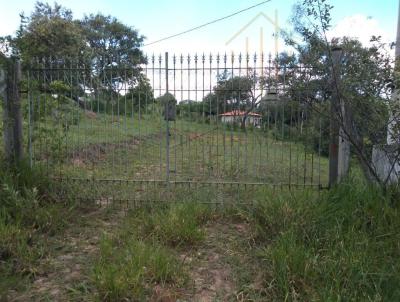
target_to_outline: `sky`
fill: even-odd
[[[261,2],[261,0],[112,0],[83,1],[79,0],[59,0],[58,3],[72,10],[75,18],[81,18],[86,14],[99,12],[116,17],[124,23],[138,30],[140,34],[146,36],[145,44],[172,35],[230,14]],[[267,3],[225,20],[179,37],[144,47],[144,52],[148,54],[160,54],[166,51],[177,54],[211,53],[251,52],[275,52],[274,33],[274,28],[272,24],[267,18],[274,20],[277,14],[280,29],[290,29],[289,20],[296,0],[272,0]],[[395,42],[398,7],[398,0],[331,0],[330,2],[334,7],[332,14],[332,28],[329,33],[329,37],[346,35],[359,38],[364,44],[368,43],[370,36],[375,35],[381,35],[386,42]],[[17,0],[11,1],[1,0],[0,25],[0,36],[14,33],[19,24],[19,13],[24,12],[27,16],[32,11],[35,1],[29,0]],[[278,51],[286,50],[283,40],[278,40]],[[248,24],[247,28],[243,29]]]

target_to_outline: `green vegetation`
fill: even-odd
[[[288,35],[285,40],[299,51],[293,55],[281,54],[276,72],[267,76],[245,68],[236,71],[233,55],[230,73],[219,60],[215,69],[210,57],[210,78],[217,69],[217,78],[213,88],[211,77],[206,90],[203,61],[203,85],[199,85],[200,71],[196,57],[193,80],[188,57],[188,68],[174,66],[173,89],[196,97],[177,104],[177,116],[167,125],[163,117],[164,103],[177,96],[154,97],[163,94],[161,61],[152,65],[153,88],[147,76],[149,64],[140,49],[144,39],[136,30],[109,16],[91,14],[75,21],[71,11],[57,4],[37,3],[30,17],[21,16],[21,26],[16,35],[2,38],[13,55],[19,54],[31,72],[21,83],[21,91],[29,90],[29,97],[23,96],[24,138],[31,166],[23,162],[12,168],[0,159],[0,300],[31,300],[168,301],[172,300],[317,301],[400,301],[400,239],[399,188],[382,186],[370,165],[372,146],[383,142],[390,109],[388,102],[394,80],[391,57],[381,52],[384,47],[379,38],[373,38],[374,46],[366,48],[357,41],[346,38],[327,44],[323,34],[329,29],[331,7],[325,0],[305,0],[296,10],[294,30],[302,36],[303,45],[298,45]],[[306,189],[306,185],[321,189],[327,185],[328,169],[329,123],[335,114],[328,105],[334,91],[347,111],[335,118],[347,130],[358,165],[351,168],[353,175],[328,191]],[[235,109],[258,112],[264,121],[261,126],[246,126],[245,118],[235,124],[223,124],[217,114]],[[343,48],[339,92],[326,85],[332,82],[332,46]],[[159,76],[158,85],[154,83],[154,76]]]
[[[187,273],[172,247],[184,248],[201,242],[203,235],[202,225],[210,218],[211,211],[207,206],[190,203],[176,204],[164,207],[146,207],[129,213],[117,234],[105,236],[100,242],[100,257],[95,263],[93,271],[94,284],[102,301],[112,301],[128,299],[140,300],[151,294],[156,284],[164,286],[168,284],[177,287],[184,286],[188,278]]]
[[[132,212],[128,217],[128,225],[134,225],[135,232],[139,237],[158,241],[168,246],[176,247],[193,245],[201,241],[204,235],[199,227],[211,218],[211,211],[209,207],[203,204],[190,202],[188,203],[180,203],[164,208],[160,206],[141,209]]]
[[[0,298],[5,294],[7,289],[17,289],[36,276],[38,261],[46,255],[46,237],[51,236],[61,231],[65,226],[71,212],[65,205],[58,203],[52,194],[53,185],[39,168],[33,170],[23,163],[18,168],[9,168],[2,162],[0,172],[0,254]]]
[[[94,274],[95,285],[103,299],[130,297],[134,292],[150,297],[155,289],[148,284],[163,284],[179,293],[182,287],[189,288],[188,281],[192,277],[197,265],[205,265],[200,256],[193,265],[177,262],[178,255],[190,249],[195,258],[203,252],[206,236],[207,240],[206,249],[215,249],[213,253],[218,253],[218,267],[230,267],[231,272],[230,281],[234,286],[232,297],[239,294],[249,300],[330,301],[359,300],[394,301],[400,298],[400,268],[398,263],[400,231],[398,203],[392,204],[390,194],[385,195],[376,188],[369,187],[356,180],[349,179],[347,183],[319,194],[314,191],[293,191],[265,192],[252,207],[235,206],[215,211],[206,206],[190,203],[175,204],[164,207],[144,208],[131,212],[125,220],[119,234],[103,238],[100,259],[96,263]],[[244,233],[238,233],[235,229],[221,227],[221,223],[234,226],[248,225]],[[129,280],[118,285],[113,280]],[[153,266],[155,262],[160,262],[156,270]],[[120,256],[131,253],[131,257]],[[143,274],[142,266],[147,268]],[[211,227],[204,228],[205,223]]]
[[[309,184],[327,186],[327,159],[311,148],[307,148],[300,136],[294,137],[295,130],[290,130],[292,134],[290,140],[285,138],[278,127],[272,125],[264,130],[251,128],[244,130],[217,122],[207,123],[190,121],[184,118],[179,118],[170,124],[170,154],[171,180],[189,180],[194,178],[208,180],[217,180],[222,178],[226,181],[243,180],[250,182],[264,182],[273,184],[288,183],[295,185]],[[152,108],[150,112],[139,115],[96,114],[91,116],[79,109],[73,115],[77,123],[73,123],[67,119],[56,119],[49,117],[36,122],[33,129],[32,152],[35,159],[54,167],[57,173],[62,172],[65,176],[126,179],[166,179],[166,134],[165,121],[156,113],[157,108]]]
[[[255,190],[248,205],[227,204],[217,208],[193,202],[185,189],[175,196],[176,203],[149,205],[130,210],[116,225],[116,229],[102,233],[101,229],[96,229],[99,251],[86,255],[86,266],[82,274],[83,282],[68,285],[71,300],[81,295],[88,299],[119,301],[126,299],[141,300],[160,295],[159,290],[166,291],[174,298],[193,297],[192,283],[202,271],[212,269],[204,266],[215,266],[210,283],[221,274],[229,276],[222,298],[240,295],[249,300],[293,300],[304,301],[371,300],[394,301],[399,299],[400,268],[397,260],[399,256],[400,231],[398,202],[393,191],[383,194],[379,189],[366,185],[355,177],[325,193],[308,190]],[[3,295],[13,289],[20,293],[39,274],[46,270],[41,261],[44,257],[54,257],[50,251],[55,248],[48,239],[63,233],[74,212],[56,201],[58,184],[50,182],[40,169],[32,170],[24,166],[21,174],[3,168],[1,195],[2,205],[0,230],[1,236],[1,290]],[[241,192],[240,201],[246,200],[245,192]],[[69,188],[63,190],[73,199]],[[90,228],[82,226],[84,232],[89,232]],[[102,219],[112,214],[106,211]],[[157,194],[164,194],[156,186]],[[212,195],[217,193],[208,187]]]
[[[171,283],[178,286],[184,284],[185,278],[178,260],[172,255],[170,251],[161,246],[156,244],[152,244],[133,239],[121,242],[116,246],[111,239],[103,239],[100,248],[100,257],[94,267],[94,282],[99,294],[101,301],[121,301],[129,299],[134,299],[138,301],[144,298],[145,293],[151,292],[152,288],[155,284],[159,284]]]
[[[308,301],[312,300],[329,301],[395,301],[400,299],[400,268],[398,260],[399,254],[400,230],[398,202],[392,207],[389,196],[383,194],[377,189],[350,179],[345,183],[323,194],[319,197],[308,192],[271,194],[267,199],[256,204],[251,218],[256,230],[257,253],[263,267],[268,297],[278,300],[297,300]]]

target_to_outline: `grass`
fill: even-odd
[[[64,120],[55,121],[51,115],[33,125],[33,134],[32,153],[34,157],[34,163],[39,162],[48,168],[49,175],[53,176],[79,179],[71,188],[80,192],[79,199],[97,201],[105,199],[112,202],[128,200],[132,202],[157,201],[172,201],[185,197],[190,190],[191,198],[201,201],[224,203],[234,200],[252,202],[253,196],[245,185],[236,188],[228,183],[262,183],[280,186],[282,184],[298,187],[310,185],[315,186],[326,186],[328,178],[328,160],[305,147],[300,139],[288,141],[279,139],[274,131],[274,126],[265,131],[261,129],[249,129],[245,131],[213,121],[207,122],[192,121],[178,117],[176,121],[170,123],[169,174],[168,179],[172,182],[171,189],[165,187],[165,183],[153,183],[154,180],[164,182],[167,178],[166,125],[155,108],[151,107],[149,112],[140,115],[122,116],[99,113],[95,115],[84,113],[80,108],[74,115],[76,124],[69,122],[68,131],[61,131]],[[208,182],[216,184],[205,187],[198,182]],[[91,183],[83,180],[97,180]],[[261,191],[252,187],[251,191]],[[187,182],[178,185],[174,182]],[[98,180],[108,180],[103,183]]]
[[[1,294],[11,289],[19,290],[36,276],[38,263],[47,253],[46,237],[60,233],[66,226],[73,211],[56,201],[60,199],[76,200],[90,196],[94,203],[87,206],[114,205],[129,199],[137,206],[120,224],[118,231],[106,234],[101,238],[97,257],[88,260],[92,265],[85,295],[91,299],[114,301],[123,300],[144,300],[150,298],[158,287],[171,288],[178,292],[187,287],[190,280],[189,268],[180,258],[182,252],[200,249],[208,235],[204,224],[223,219],[233,224],[232,216],[247,223],[251,228],[245,240],[232,233],[223,264],[231,266],[237,288],[251,300],[302,301],[400,301],[400,229],[399,204],[393,196],[352,178],[326,192],[307,190],[277,190],[264,186],[225,184],[201,185],[201,181],[286,182],[297,185],[326,183],[327,159],[307,151],[302,143],[297,141],[281,141],[256,129],[247,132],[222,128],[215,129],[212,125],[179,120],[172,127],[170,156],[171,180],[196,181],[181,185],[176,183],[152,182],[165,179],[166,159],[163,121],[144,115],[139,126],[138,118],[117,119],[107,115],[88,117],[81,112],[79,124],[70,126],[67,136],[56,142],[55,150],[50,143],[52,136],[44,130],[43,137],[34,143],[34,151],[43,164],[49,164],[45,170],[20,167],[19,172],[2,169],[0,173],[0,197],[2,201],[0,216],[0,286]],[[47,176],[52,174],[92,179],[104,178],[117,180],[112,182],[78,181],[72,184],[51,182]],[[199,204],[199,202],[217,202],[224,213],[218,215],[208,206]],[[159,204],[154,207],[149,206],[149,201],[161,202],[167,200],[179,202]],[[226,235],[221,227],[222,233],[213,240],[223,241]],[[63,143],[65,153],[52,153]],[[254,286],[256,275],[261,275],[261,284]],[[218,250],[222,253],[224,247],[221,243]],[[235,202],[247,204],[242,207]]]
[[[165,207],[143,208],[129,213],[117,234],[103,236],[100,245],[100,258],[95,262],[92,276],[100,301],[142,300],[152,295],[155,285],[179,287],[186,285],[188,277],[187,273],[175,249],[192,246],[200,243],[204,236],[203,224],[212,217],[210,208],[204,205],[188,203],[184,204],[173,204]]]
[[[100,256],[93,269],[93,276],[94,283],[101,301],[116,301],[131,300],[140,301],[152,291],[152,287],[156,284],[173,284],[177,286],[183,285],[185,281],[185,277],[178,259],[172,255],[170,251],[155,243],[151,244],[140,240],[132,239],[119,243],[117,248],[113,239],[105,238],[101,241],[100,252]]]
[[[264,270],[265,286],[269,297],[277,300],[324,301],[396,301],[400,299],[400,265],[397,260],[400,255],[400,225],[398,204],[394,207],[390,206],[389,199],[377,189],[349,179],[349,182],[335,188],[319,197],[307,192],[270,195],[264,202],[257,203],[251,217],[256,232],[257,244],[256,253]]]
[[[164,209],[159,207],[139,209],[132,212],[128,217],[128,223],[129,229],[133,224],[136,235],[149,240],[155,240],[167,246],[176,247],[194,245],[202,240],[204,236],[203,230],[199,227],[211,218],[212,214],[210,207],[204,204],[192,203],[179,203]]]
[[[181,194],[175,196],[177,203],[168,203],[142,207],[129,211],[116,230],[104,234],[99,241],[99,251],[88,260],[88,279],[72,288],[80,292],[73,299],[83,295],[86,299],[106,301],[145,300],[157,296],[160,288],[171,293],[171,297],[180,298],[191,286],[192,270],[202,271],[194,266],[198,263],[188,264],[182,258],[182,254],[190,258],[198,253],[207,253],[207,249],[215,247],[211,258],[219,269],[230,268],[221,276],[230,272],[232,296],[239,295],[249,300],[326,301],[396,301],[400,299],[400,265],[398,261],[400,254],[400,231],[399,204],[395,194],[385,193],[356,179],[349,178],[346,182],[328,191],[318,192],[311,190],[254,190],[251,197],[245,192],[240,193],[240,199],[251,198],[245,206],[226,205],[215,211],[209,205],[200,204],[183,188]],[[60,234],[69,221],[68,215],[74,214],[63,206],[54,202],[51,188],[57,185],[48,180],[41,171],[22,168],[20,173],[3,170],[1,175],[2,185],[0,192],[3,203],[0,224],[1,277],[0,288],[3,294],[12,289],[20,291],[34,279],[38,271],[38,262],[46,256],[50,248],[45,239],[53,234]],[[246,224],[249,229],[238,233],[234,228],[226,228],[222,221],[227,225]],[[208,194],[205,187],[197,194]],[[200,262],[203,266],[208,261],[206,257]],[[165,194],[157,188],[156,194]],[[210,237],[210,232],[217,232]]]
[[[169,150],[170,180],[195,180],[263,182],[273,184],[288,183],[295,185],[327,185],[328,160],[305,146],[300,138],[289,141],[280,139],[274,131],[274,125],[270,125],[271,129],[248,129],[244,131],[239,128],[233,128],[215,121],[206,122],[194,121],[178,117],[176,121],[170,123],[170,146]],[[62,131],[64,121],[49,117],[33,125],[33,138],[32,151],[35,157],[50,166],[54,166],[57,174],[82,178],[135,179],[166,179],[166,122],[160,117],[161,113],[151,107],[149,112],[140,115],[124,116],[105,114],[90,115],[80,112],[75,124],[70,122],[67,131]]]
[[[46,236],[51,236],[59,232],[64,228],[71,213],[65,206],[56,202],[50,197],[51,183],[40,169],[31,170],[22,162],[18,169],[7,167],[3,162],[0,171],[0,243],[0,298],[4,296],[9,289],[19,289],[25,287],[36,274],[39,260],[46,255]]]

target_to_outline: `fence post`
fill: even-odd
[[[340,75],[339,70],[340,64],[340,60],[342,53],[342,49],[338,47],[332,49],[332,70],[331,89],[332,93],[331,97],[330,116],[330,133],[329,156],[329,188],[338,182],[339,162],[339,139],[340,127],[339,118],[341,110],[339,100],[339,96],[338,92],[339,88],[339,81]]]
[[[170,174],[170,160],[169,156],[170,150],[170,141],[169,120],[169,99],[165,104],[165,112],[167,116],[166,121],[166,179],[168,183],[168,187],[169,186]],[[164,94],[168,97],[169,92],[168,71],[168,52],[165,52],[165,69],[166,79],[165,77],[166,83],[166,94]]]
[[[350,144],[348,136],[351,132],[351,120],[352,116],[350,108],[344,102],[342,99],[340,106],[342,121],[343,121],[339,131],[339,138],[338,161],[338,182],[340,182],[343,178],[347,176],[349,170],[350,160]]]
[[[0,88],[4,104],[3,108],[4,110],[3,114],[4,134],[5,156],[8,163],[18,163],[23,157],[22,123],[21,101],[20,100],[19,86],[21,78],[21,66],[19,60],[12,60],[6,64],[6,69],[0,72]]]

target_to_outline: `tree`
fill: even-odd
[[[309,69],[303,76],[295,73],[288,77],[291,82],[291,88],[289,92],[301,102],[307,102],[315,114],[319,115],[324,118],[333,119],[338,123],[343,131],[340,135],[349,142],[367,179],[378,183],[382,183],[375,168],[371,162],[372,145],[382,143],[385,138],[392,86],[390,84],[393,78],[393,61],[379,37],[371,37],[372,46],[368,47],[362,46],[359,41],[348,38],[333,39],[328,42],[327,33],[330,27],[330,12],[333,7],[326,0],[304,0],[302,4],[296,7],[293,22],[295,32],[302,37],[302,42],[296,43],[290,34],[285,33],[286,42],[297,49],[297,55],[293,59],[299,64]],[[335,109],[332,117],[328,112],[319,110],[327,107],[320,105],[329,101],[334,91],[342,107],[347,114],[343,115],[343,109]],[[332,47],[339,47],[343,49],[343,55],[340,60],[340,69],[336,75],[332,73],[333,68]]]
[[[120,88],[122,83],[132,86],[138,84],[139,74],[141,69],[139,65],[145,63],[145,59],[140,48],[145,36],[139,35],[138,31],[122,23],[114,17],[100,14],[95,15],[91,14],[78,22],[82,30],[85,43],[89,46],[90,50],[88,56],[95,75],[97,79],[97,84],[103,88],[107,87],[117,92]]]
[[[228,72],[224,72],[217,80],[217,85],[213,87],[213,91],[205,96],[203,100],[203,107],[206,113],[212,115],[229,111],[236,110],[245,111],[244,117],[242,121],[242,127],[245,127],[246,119],[249,113],[255,110],[259,105],[261,98],[261,94],[259,90],[260,86],[265,84],[260,77],[255,74],[256,73],[249,69],[246,76],[230,76]]]
[[[71,10],[67,9],[56,3],[52,6],[46,3],[36,2],[34,10],[28,18],[21,13],[21,22],[16,37],[8,36],[6,39],[14,54],[19,55],[25,63],[30,62],[32,58],[67,57],[76,56],[82,53],[86,47],[80,27],[73,19],[73,15]]]
[[[144,109],[155,101],[153,91],[148,79],[142,76],[138,78],[138,83],[133,87],[129,88],[128,92],[124,99],[128,100],[128,104],[132,107],[127,109],[128,113],[132,109],[137,111],[140,109]]]

